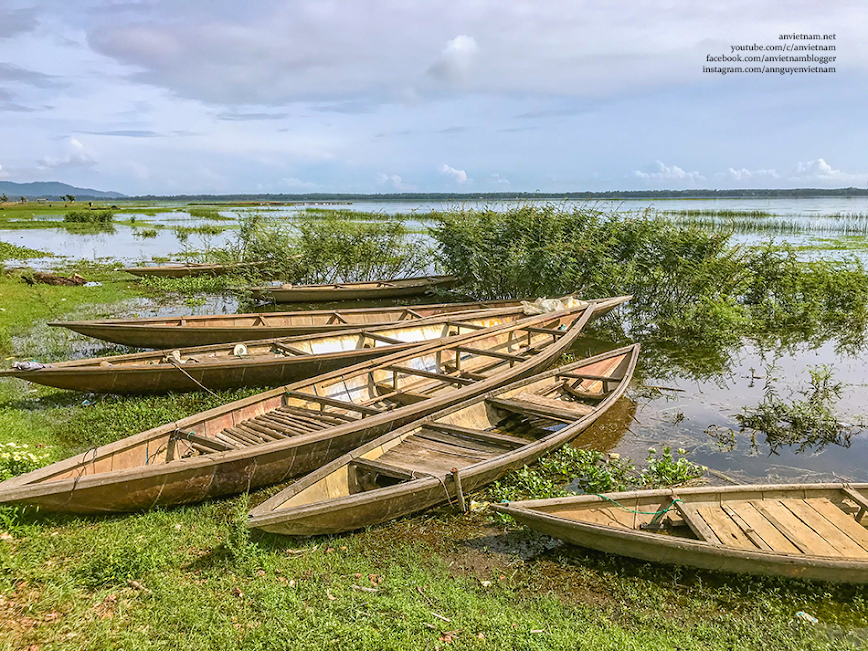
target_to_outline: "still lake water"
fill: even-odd
[[[833,365],[835,379],[848,385],[836,410],[842,420],[855,424],[868,414],[868,359],[863,351],[843,353],[830,341],[816,348],[804,345],[784,350],[760,350],[748,344],[732,352],[728,369],[710,378],[699,380],[672,372],[661,378],[646,377],[646,385],[666,387],[658,394],[647,398],[635,391],[633,397],[616,406],[604,420],[581,437],[577,444],[629,456],[639,464],[652,446],[659,451],[666,445],[688,449],[689,457],[736,481],[868,481],[868,435],[854,435],[848,448],[836,445],[800,453],[792,449],[782,449],[773,455],[761,434],[752,445],[751,435],[740,431],[735,415],[762,402],[768,363],[775,362],[778,393],[784,398],[798,398],[808,384],[810,366]],[[232,229],[218,235],[190,235],[184,242],[169,228],[173,226],[215,222],[194,220],[178,212],[153,216],[140,216],[140,220],[168,226],[153,239],[139,239],[130,226],[118,225],[113,233],[72,234],[58,228],[0,231],[0,240],[28,247],[52,251],[73,259],[117,258],[126,263],[139,263],[157,257],[184,258],[184,254],[207,246],[218,247],[235,237]],[[825,224],[823,215],[840,213],[868,215],[868,197],[852,198],[788,199],[689,200],[593,202],[595,208],[637,211],[651,208],[661,211],[699,210],[762,210],[810,224]],[[435,202],[359,202],[334,208],[383,213],[415,213],[417,225],[425,225],[425,213],[458,208],[493,208],[500,211],[514,206],[515,202]],[[194,310],[182,304],[167,307],[138,302],[129,311],[141,316],[233,311],[236,305],[231,297],[214,298]],[[818,234],[805,233],[774,237],[801,246],[831,235],[821,227]],[[69,342],[78,357],[94,354],[93,342],[72,334]],[[304,206],[255,209],[291,219]],[[588,341],[575,352],[587,355],[610,346],[610,342]],[[840,251],[814,248],[809,257],[834,259],[842,255]],[[705,432],[711,426],[724,433],[730,427],[734,434],[722,443]],[[733,241],[749,244],[768,237],[737,233]],[[587,205],[587,202],[545,200],[566,207]],[[228,216],[243,211],[234,209],[221,212]],[[717,473],[710,478],[717,483],[724,481]],[[33,261],[50,267],[50,259]]]

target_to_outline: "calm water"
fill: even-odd
[[[855,423],[868,414],[868,355],[841,353],[831,342],[814,349],[804,346],[785,351],[763,351],[748,345],[733,352],[728,370],[703,381],[668,372],[665,378],[647,378],[647,383],[681,391],[664,390],[652,397],[633,396],[632,401],[623,401],[597,426],[585,434],[577,444],[619,453],[641,463],[650,447],[686,447],[691,458],[737,481],[868,481],[868,436],[855,435],[849,448],[834,445],[801,454],[786,448],[771,456],[763,435],[758,436],[753,446],[750,434],[740,433],[735,414],[762,401],[768,364],[774,362],[778,379],[775,385],[782,398],[795,398],[808,384],[808,368],[822,364],[834,366],[835,379],[848,384],[837,410],[843,420]],[[74,234],[58,229],[0,231],[0,239],[11,243],[60,253],[74,259],[117,258],[129,263],[139,263],[157,257],[183,258],[184,254],[197,249],[221,246],[236,234],[231,229],[219,235],[190,235],[184,243],[172,230],[159,230],[156,239],[138,239],[129,226],[117,226],[114,233]],[[597,207],[624,210],[696,210],[700,209],[761,210],[821,224],[825,213],[868,213],[868,198],[836,199],[687,200],[599,202]],[[515,203],[361,203],[338,207],[359,211],[416,213],[422,226],[425,213],[459,207],[492,207],[503,211]],[[157,306],[140,300],[127,306],[128,316],[173,315],[235,311],[237,303],[230,297],[217,297],[194,309],[182,304]],[[63,335],[78,357],[93,355],[102,346],[77,335]],[[140,219],[168,226],[204,223],[174,212]],[[816,243],[819,235],[803,234],[774,237],[800,246]],[[849,253],[815,248],[804,257],[834,259]],[[587,341],[576,352],[585,355],[611,346],[609,342]],[[732,427],[733,436],[722,444],[705,432],[711,425],[723,432]],[[300,208],[279,208],[266,211],[291,218]],[[733,240],[748,244],[767,237],[738,234]],[[32,341],[20,341],[21,347],[38,357],[38,347]],[[562,202],[568,207],[585,202]],[[721,482],[719,474],[711,478]]]

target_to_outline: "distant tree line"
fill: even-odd
[[[462,193],[388,193],[368,194],[346,193],[276,194],[179,195],[145,195],[127,198],[139,200],[229,201],[373,201],[487,201],[553,199],[692,199],[773,198],[841,197],[868,196],[868,188],[851,188],[824,188],[768,189],[740,189],[718,190],[709,189],[608,191],[604,192],[533,192]]]

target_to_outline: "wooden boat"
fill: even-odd
[[[420,295],[427,293],[436,288],[446,289],[456,284],[459,280],[452,276],[428,276],[421,277],[364,282],[355,282],[314,285],[287,285],[271,287],[258,287],[251,290],[253,298],[281,303],[297,303],[351,300],[378,300]]]
[[[643,560],[731,572],[770,575],[848,583],[868,583],[868,535],[862,519],[868,509],[868,484],[836,484],[748,485],[650,490],[527,501],[492,506],[535,530],[577,545]]]
[[[492,391],[379,437],[309,474],[249,512],[248,526],[286,535],[333,534],[373,525],[456,499],[463,508],[464,493],[479,488],[561,446],[580,435],[622,396],[633,374],[640,348],[637,344],[586,359]]]
[[[63,327],[93,338],[134,347],[163,349],[330,332],[360,327],[381,327],[400,321],[409,321],[444,314],[520,306],[522,301],[482,301],[472,302],[405,306],[382,308],[357,308],[265,313],[198,315],[107,320],[50,322],[50,326]],[[563,302],[572,297],[562,297]]]
[[[267,391],[202,413],[165,424],[0,483],[0,503],[33,505],[46,510],[88,513],[140,510],[156,506],[194,502],[276,483],[309,472],[376,437],[436,411],[534,373],[548,366],[575,342],[598,306],[607,307],[606,299],[581,307],[530,318],[421,345],[405,351]]]
[[[120,270],[141,277],[178,278],[192,276],[223,275],[240,272],[265,266],[266,261],[254,261],[252,262],[243,262],[225,265],[213,263],[189,263],[173,265],[162,265],[138,267],[125,267]]]
[[[241,387],[273,386],[303,379],[410,348],[420,343],[518,320],[525,316],[520,306],[462,314],[459,318],[448,314],[375,328],[343,330],[312,335],[183,348],[60,362],[46,365],[28,363],[25,371],[17,368],[0,370],[0,377],[15,377],[32,382],[64,389],[119,394],[164,393],[170,391],[214,390]]]

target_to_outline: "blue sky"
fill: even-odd
[[[727,0],[716,2],[537,0],[387,1],[67,0],[4,0],[0,8],[0,179],[18,182],[52,180],[129,194],[458,191],[462,192],[783,187],[868,186],[868,122],[865,118],[868,93],[868,4],[863,1]],[[703,74],[707,55],[731,54],[731,45],[779,43],[780,33],[836,34],[835,74]]]

